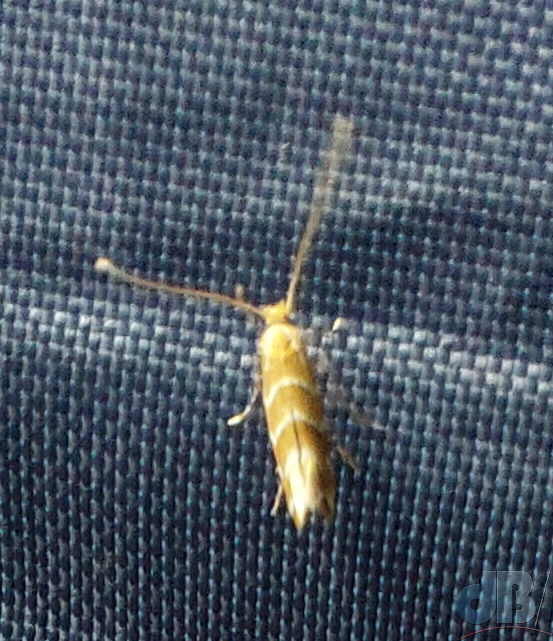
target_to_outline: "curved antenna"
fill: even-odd
[[[138,277],[118,267],[107,258],[101,257],[96,260],[94,267],[97,271],[104,273],[120,281],[141,287],[184,296],[207,300],[242,310],[246,313],[265,320],[265,316],[262,309],[248,303],[240,299],[225,295],[202,290],[198,290],[169,284],[162,283]]]
[[[331,141],[324,154],[322,166],[316,177],[312,202],[308,219],[294,262],[293,272],[286,297],[286,312],[287,316],[293,313],[295,306],[295,301],[303,264],[309,250],[323,214],[327,209],[339,169],[351,146],[352,132],[352,124],[350,119],[339,116],[334,121],[332,130]]]

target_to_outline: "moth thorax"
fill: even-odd
[[[305,349],[300,330],[295,326],[290,323],[285,323],[272,324],[267,327],[260,338],[260,353],[262,358],[268,358],[273,361],[285,361],[293,356],[303,352]]]
[[[262,309],[263,316],[267,325],[270,325],[284,323],[289,323],[289,312],[286,300],[283,300],[275,304],[264,306]]]

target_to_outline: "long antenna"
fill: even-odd
[[[290,282],[286,299],[286,315],[292,314],[295,308],[295,301],[303,264],[309,250],[323,214],[327,209],[339,169],[351,146],[352,132],[352,122],[347,118],[339,116],[335,119],[333,124],[331,141],[325,152],[322,166],[317,175],[314,188],[314,192],[307,224],[294,261],[293,273]]]
[[[162,283],[138,277],[118,267],[107,258],[102,257],[97,259],[94,268],[98,271],[109,275],[123,282],[141,287],[174,294],[187,296],[195,298],[213,301],[228,306],[240,309],[245,312],[265,320],[265,316],[262,309],[250,304],[243,300],[222,294],[182,287],[180,286]]]

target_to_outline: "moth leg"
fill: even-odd
[[[340,330],[345,328],[347,325],[347,321],[345,318],[341,317],[337,317],[334,322],[331,329],[328,333],[332,333]]]
[[[339,454],[343,461],[351,467],[355,474],[359,474],[360,470],[359,466],[347,448],[338,443],[339,444],[335,444],[335,449]]]
[[[273,506],[271,510],[271,516],[275,516],[277,514],[279,506],[281,502],[283,494],[283,488],[282,484],[279,479],[279,483],[276,497]]]
[[[245,289],[243,285],[238,283],[235,287],[235,298],[240,301],[245,301]]]
[[[377,427],[374,423],[373,417],[368,413],[364,413],[358,410],[348,399],[343,389],[339,388],[335,388],[329,396],[331,396],[335,406],[344,408],[352,422],[361,427],[367,429],[383,429]]]
[[[237,426],[247,419],[253,410],[261,389],[261,377],[259,373],[259,369],[257,366],[254,376],[254,385],[252,394],[250,399],[244,410],[240,413],[231,417],[227,420],[227,426]]]
[[[332,327],[330,329],[314,328],[301,328],[301,335],[306,345],[314,350],[316,345],[318,350],[334,333],[343,329],[347,326],[347,319],[339,317],[334,320]]]
[[[322,373],[328,374],[332,374],[332,369],[329,356],[323,351],[325,345],[334,333],[344,329],[347,325],[347,320],[341,317],[337,317],[334,321],[331,328],[323,331],[318,341],[320,345],[319,349],[317,351],[316,365],[318,370]]]
[[[347,413],[352,422],[361,427],[368,429],[382,429],[375,426],[372,415],[358,410],[347,397],[343,386],[337,384],[330,393],[326,389],[331,382],[335,382],[337,378],[335,369],[332,365],[329,357],[325,352],[319,351],[317,361],[317,370],[327,375],[325,389],[325,397],[332,401],[333,405],[343,408]],[[334,332],[342,330],[347,327],[347,320],[339,316],[334,322],[331,329],[327,331],[323,334],[323,338],[329,338]],[[341,456],[347,462],[348,457]]]

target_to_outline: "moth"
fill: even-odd
[[[252,396],[244,411],[228,420],[228,425],[238,425],[249,416],[261,390],[263,404],[279,480],[279,486],[271,514],[275,514],[284,496],[289,512],[298,531],[304,526],[310,514],[320,515],[327,520],[334,518],[336,495],[336,479],[330,455],[333,449],[332,439],[323,419],[323,401],[316,383],[313,365],[309,359],[301,331],[292,321],[295,312],[297,294],[302,268],[320,223],[323,213],[327,210],[339,170],[350,149],[352,136],[352,122],[345,117],[335,117],[330,142],[323,156],[323,161],[315,179],[314,192],[307,223],[298,248],[286,297],[277,303],[263,306],[252,305],[241,297],[194,289],[143,279],[121,269],[106,258],[97,258],[95,269],[128,284],[210,301],[235,308],[264,322],[265,327],[259,339],[260,375],[256,379]]]

